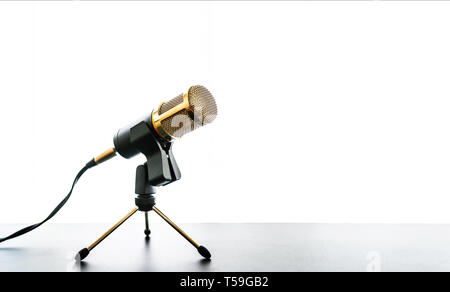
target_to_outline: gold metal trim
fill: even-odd
[[[154,128],[159,135],[164,139],[168,141],[170,141],[174,138],[168,134],[162,127],[161,125],[161,121],[159,118],[159,113],[158,115],[159,109],[155,111],[153,111],[152,116],[152,123]]]
[[[116,152],[114,148],[111,148],[109,149],[100,155],[94,158],[95,163],[98,164],[106,161],[116,156]]]
[[[160,136],[165,139],[169,141],[170,141],[176,138],[165,131],[161,125],[161,122],[166,119],[170,117],[183,110],[190,110],[189,95],[190,89],[191,91],[192,85],[188,90],[183,96],[183,102],[164,113],[160,115],[159,113],[162,105],[167,102],[165,102],[161,103],[158,107],[158,109],[153,111],[152,116],[152,122],[155,129]]]
[[[160,120],[164,120],[184,109],[188,109],[190,105],[189,102],[188,95],[187,93],[183,95],[183,102],[180,104],[170,109],[159,116]]]

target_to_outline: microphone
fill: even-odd
[[[138,210],[145,212],[154,211],[195,247],[200,254],[207,259],[211,259],[211,253],[203,246],[197,243],[155,207],[155,187],[166,185],[180,179],[181,175],[171,149],[172,141],[182,136],[214,121],[217,115],[217,106],[211,93],[204,86],[196,85],[189,88],[187,92],[159,105],[152,113],[148,114],[130,125],[120,129],[113,138],[114,147],[92,160],[96,165],[114,157],[117,153],[123,157],[128,159],[140,153],[146,156],[147,162],[137,167],[136,172],[135,192],[136,194],[135,203],[137,207],[90,246],[79,251],[78,256],[81,261],[88,256],[91,250]],[[150,233],[146,216],[146,228],[145,233],[147,237]]]
[[[77,174],[67,195],[53,211],[42,221],[24,228],[6,237],[0,239],[0,243],[23,235],[39,227],[56,215],[69,199],[78,181],[87,170],[112,158],[118,154],[128,159],[140,153],[147,157],[146,170],[138,167],[137,172],[137,178],[145,180],[150,185],[136,186],[136,194],[145,194],[154,186],[163,186],[179,179],[181,175],[171,150],[171,142],[198,128],[213,122],[217,115],[217,106],[213,96],[206,88],[200,85],[190,86],[187,92],[161,104],[149,114],[128,126],[120,129],[113,138],[114,146],[88,162]],[[138,197],[137,202],[140,202]]]
[[[200,85],[190,86],[186,94],[181,94],[170,100],[162,103],[154,110],[149,114],[129,125],[119,130],[113,138],[114,147],[108,150],[94,159],[95,165],[99,164],[117,155],[117,153],[123,157],[129,159],[140,153],[144,154],[147,158],[147,162],[148,182],[153,186],[163,186],[180,179],[181,175],[171,150],[171,146],[173,141],[197,129],[214,121],[217,115],[217,106],[213,96],[206,88]]]
[[[162,103],[151,113],[147,115],[135,122],[119,130],[114,137],[114,144],[116,152],[126,159],[130,158],[142,152],[139,148],[139,141],[143,137],[133,137],[133,135],[139,125],[143,123],[148,126],[154,138],[158,139],[163,144],[167,144],[176,139],[180,138],[186,134],[191,132],[214,121],[217,115],[217,106],[213,96],[206,88],[200,85],[190,86],[186,94],[181,94],[168,101]],[[109,150],[96,159],[100,162],[103,162],[112,154],[113,150]]]
[[[114,157],[118,153],[123,157],[129,159],[140,153],[137,139],[132,139],[132,131],[139,125],[143,123],[149,127],[153,137],[159,140],[163,145],[171,142],[198,128],[211,123],[216,119],[218,111],[215,99],[208,89],[200,85],[190,86],[187,93],[178,95],[170,100],[162,103],[154,110],[149,114],[129,125],[118,130],[113,140],[114,144],[114,148],[109,149],[100,155],[94,158],[93,162],[97,165],[106,161]]]

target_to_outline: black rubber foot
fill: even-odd
[[[200,246],[198,249],[198,251],[200,254],[201,255],[206,259],[210,259],[211,258],[211,254],[204,246]]]
[[[79,251],[77,256],[79,256],[80,261],[84,260],[89,254],[90,253],[88,249],[86,248],[83,249]]]
[[[148,236],[149,238],[149,236],[151,233],[151,231],[149,230],[145,230],[144,232],[147,238]]]

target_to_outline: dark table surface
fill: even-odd
[[[212,261],[203,261],[195,249],[169,226],[163,223],[152,224],[152,234],[149,242],[144,239],[143,226],[131,221],[123,225],[97,247],[81,265],[72,260],[74,253],[92,242],[111,226],[108,224],[49,224],[23,237],[0,244],[0,271],[197,271],[365,271],[369,270],[382,271],[450,271],[450,225],[419,225],[345,224],[184,224],[180,226],[199,243],[207,246],[213,255]],[[0,225],[0,236],[8,234],[23,225]]]

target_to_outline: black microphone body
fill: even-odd
[[[113,140],[114,146],[117,152],[123,157],[129,159],[142,152],[138,148],[136,136],[139,128],[136,127],[144,127],[144,123],[148,127],[149,131],[147,134],[150,135],[155,139],[159,139],[161,143],[165,142],[163,139],[159,138],[157,133],[152,124],[151,119],[152,114],[151,113],[127,126],[122,128],[118,130]]]

